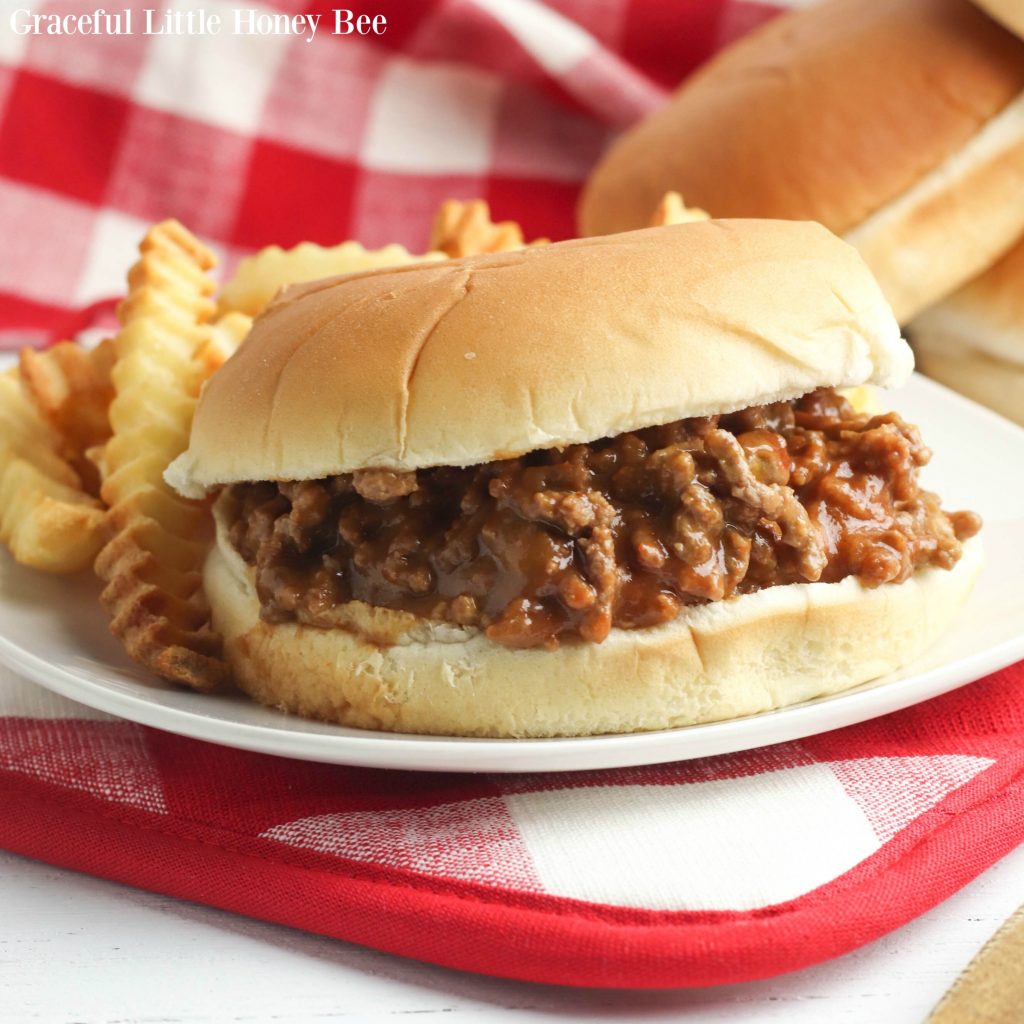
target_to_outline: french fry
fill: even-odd
[[[489,207],[486,201],[479,199],[466,202],[450,199],[442,204],[433,223],[430,239],[430,250],[439,250],[452,259],[470,255],[511,251],[527,247],[521,228],[515,221],[492,222]],[[548,239],[537,239],[529,245],[547,244]]]
[[[331,247],[323,247],[310,242],[304,242],[288,250],[275,246],[268,247],[241,261],[233,277],[223,286],[219,298],[219,310],[222,315],[237,312],[254,318],[268,305],[278,291],[284,286],[345,274],[446,258],[438,251],[416,256],[400,245],[392,244],[376,250],[368,250],[353,240]]]
[[[268,247],[241,261],[234,276],[222,287],[217,308],[222,315],[235,312],[255,317],[268,305],[278,291],[285,286],[338,275],[480,253],[509,251],[526,246],[521,229],[514,221],[492,223],[487,203],[481,199],[468,202],[449,200],[442,205],[434,222],[429,251],[421,255],[411,253],[401,245],[392,244],[370,251],[357,242],[349,241],[328,248],[306,241],[287,251],[277,246]],[[530,244],[545,244],[547,239],[540,239]]]
[[[687,207],[680,193],[673,191],[665,193],[653,215],[650,223],[652,227],[672,225],[706,220],[710,219],[710,215],[702,209],[695,207]]]
[[[245,323],[236,319],[215,329],[214,283],[208,272],[214,265],[214,256],[177,222],[167,221],[152,228],[140,246],[141,257],[129,274],[130,292],[117,311],[122,326],[114,341],[116,360],[111,374],[116,394],[108,412],[113,434],[101,453],[104,472],[101,494],[109,507],[104,525],[109,539],[95,561],[96,572],[106,584],[100,599],[111,617],[111,631],[120,639],[131,657],[163,678],[205,691],[227,678],[219,638],[211,628],[200,572],[211,528],[208,505],[179,497],[163,480],[164,469],[187,445],[197,393],[219,359],[218,346],[225,347]]]
[[[77,572],[89,566],[100,547],[103,513],[100,502],[83,490],[80,478],[73,467],[59,454],[65,442],[57,429],[45,420],[23,392],[17,371],[0,375],[0,538],[18,562],[43,571],[61,574]]]
[[[61,453],[77,472],[86,491],[94,496],[99,494],[99,475],[86,453],[92,448],[104,443],[110,434],[108,408],[114,394],[110,375],[114,360],[113,342],[108,338],[92,349],[85,349],[71,342],[62,342],[44,351],[25,349],[20,352],[18,373],[23,390],[41,417],[59,432],[63,440]]]
[[[92,349],[85,349],[71,342],[61,342],[43,352],[25,348],[19,354],[19,374],[23,388],[41,415],[73,442],[81,442],[81,449],[105,440],[109,433],[108,408],[114,393],[110,376],[114,361],[114,346],[108,338]]]
[[[233,311],[224,314],[207,327],[206,339],[197,349],[194,359],[198,365],[200,378],[204,380],[210,376],[235,352],[252,327],[252,317],[241,312]]]

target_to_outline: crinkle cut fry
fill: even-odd
[[[115,339],[116,359],[112,374],[116,395],[108,412],[113,433],[102,454],[105,473],[101,494],[109,506],[105,524],[108,540],[95,562],[96,573],[106,584],[100,599],[111,618],[111,628],[133,659],[165,679],[206,691],[227,678],[220,639],[211,628],[200,571],[211,526],[208,505],[179,497],[163,480],[164,469],[187,445],[195,403],[202,381],[216,368],[209,356],[215,285],[208,272],[214,266],[214,256],[177,222],[168,221],[153,227],[140,246],[141,257],[129,273],[130,292],[117,311],[122,327]]]
[[[100,474],[90,454],[104,444],[110,435],[108,411],[114,393],[111,375],[114,359],[113,339],[106,339],[89,350],[69,341],[63,341],[41,352],[27,348],[20,351],[18,371],[22,388],[41,417],[58,431],[62,442],[60,453],[80,477],[83,490],[94,496],[99,494]]]
[[[503,252],[524,248],[526,244],[520,226],[512,221],[492,222],[488,203],[479,199],[467,202],[451,199],[443,203],[433,223],[429,252],[415,255],[397,243],[373,250],[351,240],[329,248],[306,241],[286,251],[276,245],[265,248],[242,260],[230,280],[226,282],[220,293],[219,308],[222,314],[236,312],[255,317],[267,306],[279,290],[289,285],[338,275],[487,252]],[[546,244],[547,239],[538,239],[530,245]]]
[[[101,443],[109,436],[108,408],[113,396],[111,375],[114,359],[114,348],[111,339],[107,339],[89,350],[69,341],[62,341],[43,351],[26,348],[19,353],[19,372],[22,386],[42,417],[63,433],[70,446],[80,453],[91,445]]]
[[[231,278],[222,287],[219,297],[219,308],[225,319],[233,313],[255,317],[268,305],[280,289],[291,285],[339,275],[405,265],[416,262],[443,260],[446,254],[439,252],[428,252],[421,255],[413,254],[397,242],[374,250],[365,249],[359,242],[349,240],[328,248],[311,242],[303,242],[288,250],[275,246],[266,247],[242,260]]]
[[[209,325],[206,339],[197,350],[194,357],[198,375],[202,380],[208,379],[235,352],[251,329],[253,317],[239,311],[231,311],[221,315],[216,321]]]
[[[705,220],[709,219],[709,214],[702,209],[695,207],[687,207],[681,194],[675,191],[670,191],[665,193],[653,214],[650,223],[651,227],[667,226]]]
[[[514,221],[492,222],[489,206],[485,200],[479,199],[465,202],[450,198],[442,204],[433,222],[430,239],[430,249],[442,251],[451,258],[458,258],[470,255],[511,251],[527,247],[520,225]],[[542,238],[529,243],[530,246],[547,244],[548,240]]]
[[[84,490],[79,475],[62,454],[65,442],[58,430],[45,420],[23,389],[18,370],[0,375],[0,538],[18,562],[39,570],[60,574],[73,573],[89,567],[101,544],[100,528],[103,518],[100,502]]]

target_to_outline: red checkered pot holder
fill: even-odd
[[[433,775],[330,767],[229,750],[116,720],[65,701],[0,670],[0,845],[12,851],[153,890],[453,967],[531,980],[603,987],[703,985],[763,977],[835,956],[898,926],[950,894],[1024,838],[1024,668],[1018,666],[930,703],[854,728],[749,753],[650,768],[571,774],[510,776]],[[451,196],[488,198],[497,217],[519,219],[528,237],[571,235],[579,182],[612,134],[661,102],[665,91],[719,47],[773,14],[770,6],[738,0],[384,0],[352,5],[357,13],[385,13],[389,30],[381,37],[75,37],[20,36],[0,24],[0,347],[47,341],[103,317],[149,222],[176,216],[216,247],[226,268],[259,245],[357,238],[371,247],[394,241],[422,250],[437,204]],[[327,4],[264,0],[259,11],[331,14]],[[41,0],[23,5],[45,15],[94,9],[71,0]],[[203,8],[230,19],[234,2],[204,0]],[[157,18],[189,4],[154,0]]]
[[[141,887],[456,968],[534,981],[597,986],[696,986],[753,979],[792,970],[848,951],[911,919],[947,896],[1024,839],[1024,664],[938,699],[866,724],[795,742],[734,755],[636,769],[532,775],[441,775],[325,766],[230,750],[109,718],[7,675],[0,676],[0,845],[13,851]]]

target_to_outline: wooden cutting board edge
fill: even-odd
[[[926,1024],[1024,1024],[1024,905],[1000,928],[978,953],[946,993],[927,1019]]]

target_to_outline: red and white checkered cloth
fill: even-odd
[[[382,37],[334,37],[322,28],[310,44],[299,36],[22,36],[6,21],[17,7],[44,14],[95,10],[82,0],[21,0],[0,10],[0,230],[0,348],[47,340],[83,326],[82,308],[120,293],[138,241],[149,224],[173,215],[215,247],[228,270],[243,254],[263,245],[356,238],[369,247],[397,241],[421,251],[436,207],[447,197],[488,198],[497,217],[520,220],[528,237],[573,235],[573,206],[581,181],[612,133],[657,105],[666,91],[717,47],[773,14],[773,7],[744,0],[370,0],[349,5],[357,12],[384,13],[389,25]],[[275,0],[240,5],[231,0],[147,0],[148,9],[202,9],[231,23],[230,12],[241,5],[261,12],[320,13],[328,23],[333,3]]]
[[[66,701],[0,670],[0,847],[141,887],[456,968],[528,980],[576,985],[650,987],[711,985],[769,976],[839,955],[889,931],[945,898],[1024,839],[1024,666],[1017,666],[929,703],[852,728],[751,752],[646,768],[518,776],[424,774],[320,765],[231,750],[127,723]]]
[[[767,976],[840,954],[904,922],[945,897],[1024,838],[1024,667],[1018,666],[944,698],[866,725],[750,753],[666,766],[579,774],[492,777],[415,774],[323,766],[234,751],[122,722],[65,701],[0,670],[0,846],[61,865],[445,965],[512,977],[580,985],[631,986],[704,985]],[[579,182],[612,132],[659,103],[665,91],[716,48],[774,13],[768,5],[738,0],[382,0],[353,7],[390,19],[383,39],[332,38],[20,37],[0,24],[0,346],[50,340],[97,316],[91,305],[117,293],[147,224],[174,215],[216,246],[228,267],[256,246],[356,237],[371,247],[395,240],[422,249],[435,208],[447,196],[488,198],[497,217],[519,219],[529,236],[570,236]],[[18,0],[39,13],[92,10],[70,0]],[[328,13],[327,4],[264,0],[263,10]],[[227,13],[234,0],[174,0],[175,8]]]

